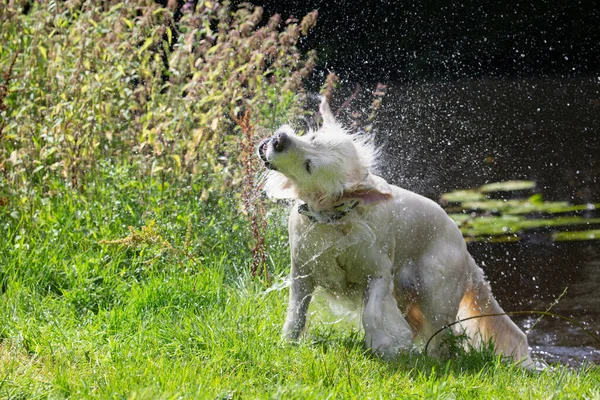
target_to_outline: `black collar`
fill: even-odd
[[[351,200],[348,202],[342,203],[335,206],[330,210],[316,211],[311,210],[306,203],[298,205],[298,213],[304,215],[312,222],[329,224],[340,220],[360,204],[358,200]]]

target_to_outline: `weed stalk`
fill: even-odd
[[[251,272],[253,277],[256,275],[260,267],[268,284],[269,282],[268,271],[266,265],[266,230],[265,209],[264,204],[260,199],[260,189],[255,183],[255,176],[257,172],[257,166],[254,155],[255,131],[253,124],[250,121],[250,110],[247,110],[242,117],[236,117],[235,121],[240,127],[243,134],[240,138],[239,142],[241,158],[240,158],[245,177],[242,193],[244,212],[251,225],[252,239],[253,239]]]

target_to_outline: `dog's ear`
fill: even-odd
[[[321,115],[323,119],[323,124],[326,125],[332,125],[336,123],[335,118],[331,110],[326,97],[322,96],[320,105],[319,110]]]
[[[359,200],[362,204],[367,205],[374,205],[388,200],[392,198],[392,193],[387,193],[381,192],[376,189],[371,190],[367,189],[368,190],[359,190],[348,192],[344,192],[342,199],[344,200],[348,199],[348,200],[352,199]]]
[[[377,182],[370,174],[369,177],[357,185],[344,191],[342,197],[342,201],[354,199],[354,200],[358,200],[365,205],[374,205],[391,199],[393,195],[389,186],[385,181],[381,182]]]

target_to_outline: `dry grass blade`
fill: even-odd
[[[256,276],[257,272],[261,269],[268,284],[269,280],[266,264],[266,243],[265,239],[267,227],[265,217],[265,208],[263,203],[260,199],[260,190],[255,183],[255,176],[257,172],[257,166],[254,155],[255,131],[254,127],[250,120],[250,110],[246,110],[243,116],[234,118],[240,128],[243,134],[240,138],[239,143],[241,155],[241,164],[246,178],[243,185],[242,195],[244,211],[244,214],[249,221],[251,226],[253,245],[251,249],[252,253],[252,263],[251,268],[252,276]]]
[[[4,83],[0,85],[0,113],[5,111],[9,108],[4,104],[4,100],[8,93],[9,84],[13,74],[13,69],[16,61],[21,51],[15,52],[8,69],[2,75]],[[0,125],[0,140],[3,136],[3,131],[6,123],[4,119]]]
[[[155,221],[151,220],[147,225],[138,230],[131,226],[127,226],[131,234],[123,238],[114,240],[100,240],[97,244],[106,245],[118,245],[132,248],[136,248],[142,245],[156,246],[157,245],[161,247],[161,250],[166,250],[178,256],[185,256],[198,265],[197,260],[188,252],[174,247],[168,240],[164,239],[155,226]],[[153,261],[158,258],[159,254],[150,261]]]

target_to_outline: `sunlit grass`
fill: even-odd
[[[2,262],[0,272],[0,398],[273,398],[424,398],[597,398],[600,379],[598,366],[574,370],[558,367],[534,374],[499,361],[492,353],[459,354],[449,360],[434,360],[417,353],[403,355],[390,364],[368,355],[362,344],[362,334],[314,320],[304,340],[295,345],[283,343],[279,337],[287,302],[287,289],[268,291],[264,281],[250,278],[249,227],[230,201],[213,197],[201,203],[198,198],[201,186],[173,187],[163,192],[157,182],[148,181],[131,184],[126,172],[106,169],[89,192],[80,194],[65,189],[53,197],[30,198],[26,207],[16,207],[16,198],[0,209],[0,254]],[[269,268],[276,282],[287,274],[288,260],[283,210],[275,211],[269,218]],[[135,246],[99,244],[100,240],[116,240],[130,235],[129,225],[139,230],[154,220],[157,232],[174,247],[189,252],[194,259],[170,251],[159,242]]]

